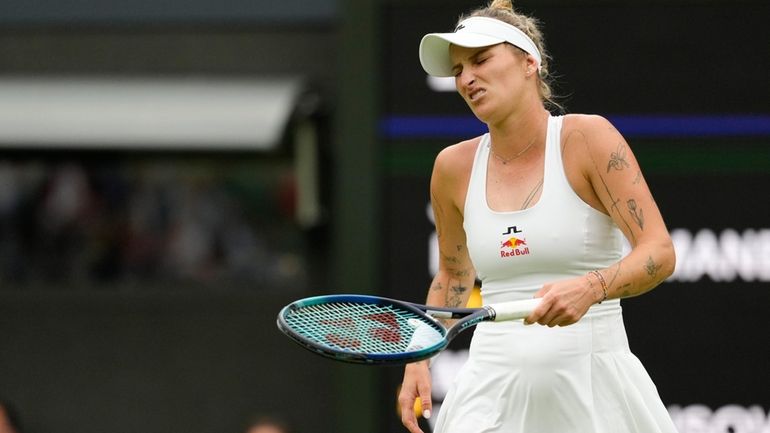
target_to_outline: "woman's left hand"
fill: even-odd
[[[523,321],[527,325],[536,323],[550,327],[559,326],[565,326],[573,324],[583,317],[590,307],[601,299],[602,294],[600,289],[598,294],[586,275],[578,277],[546,284],[535,294],[534,298],[542,298],[541,304]]]

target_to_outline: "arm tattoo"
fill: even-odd
[[[611,153],[611,156],[607,166],[607,174],[612,169],[619,171],[624,169],[630,167],[629,163],[625,160],[626,154],[626,149],[622,142],[618,142],[618,147],[616,151]]]
[[[614,209],[618,216],[623,222],[626,226],[631,237],[632,244],[636,242],[636,238],[634,233],[626,219],[623,216],[619,210],[617,205],[620,201],[620,199],[615,199],[612,194],[609,188],[601,174],[598,174],[604,188],[611,202],[612,202],[611,209]],[[610,209],[607,210],[611,213]]]
[[[442,253],[442,256],[443,260],[444,260],[451,263],[458,264],[460,263],[460,259],[458,257],[452,256],[447,255]]]
[[[647,263],[646,261],[645,267],[644,265],[645,270],[650,277],[654,279],[656,276],[658,271],[662,266],[655,263],[651,256],[648,256]]]
[[[620,298],[626,298],[632,296],[632,292],[630,290],[632,286],[632,283],[628,283],[624,284],[618,286],[617,290],[613,290],[612,287],[618,276],[620,275],[622,263],[620,261],[617,265],[617,270],[612,276],[609,282],[610,291],[611,290],[616,293],[620,293]]]
[[[608,286],[610,289],[611,291],[613,284],[619,275],[620,274],[621,266],[621,262],[617,263],[617,269],[610,280],[608,284]]]
[[[443,290],[443,285],[439,282],[431,286],[431,290],[434,291],[439,291]]]
[[[636,176],[633,182],[631,182],[635,185],[638,184],[641,180],[642,179],[642,175],[641,171],[638,171]]]
[[[466,269],[451,269],[452,275],[459,278],[464,277],[466,277],[470,275],[470,271]]]
[[[619,289],[623,289],[623,291],[621,295],[621,298],[626,298],[632,296],[632,294],[630,290],[629,290],[631,286],[631,283],[628,283],[624,285]]]
[[[447,295],[446,305],[453,308],[461,306],[462,302],[463,295],[468,289],[464,286],[460,284],[451,287],[451,291]]]
[[[617,205],[620,201],[620,199],[616,199],[613,195],[608,186],[606,182],[602,176],[597,163],[595,159],[591,156],[591,161],[601,182],[608,197],[612,204],[607,210],[610,214],[614,210],[618,216],[628,229],[628,233],[630,234],[631,238],[631,242],[633,245],[636,241],[636,237],[627,220],[619,210]],[[583,137],[585,141],[586,139],[585,135],[582,132],[578,131]]]
[[[542,177],[533,190],[529,193],[521,207],[522,210],[528,208],[536,196],[538,192],[542,188],[544,180]]]
[[[643,209],[637,207],[637,203],[634,199],[630,199],[627,201],[627,205],[629,213],[643,231],[644,222]]]

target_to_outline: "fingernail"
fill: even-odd
[[[423,417],[426,419],[430,419],[431,415],[431,411],[428,409],[427,409],[423,411]]]

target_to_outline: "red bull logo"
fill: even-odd
[[[520,246],[526,246],[526,241],[525,239],[521,239],[514,237],[512,237],[506,241],[502,243],[501,248],[507,247],[510,248],[516,248]]]
[[[501,257],[509,257],[525,255],[531,254],[530,253],[526,243],[526,240],[522,238],[512,237],[501,243],[500,252]],[[506,251],[506,249],[510,249],[510,251]]]

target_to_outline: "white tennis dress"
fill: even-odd
[[[525,326],[521,321],[479,324],[474,333],[468,360],[457,376],[440,409],[434,433],[675,433],[676,429],[651,380],[639,360],[630,352],[624,327],[619,300],[609,300],[593,306],[578,323],[564,327]],[[486,200],[486,182],[490,139],[488,134],[481,139],[474,161],[465,206],[464,223],[470,255],[481,280],[483,302],[488,303],[531,298],[544,283],[586,274],[590,270],[605,268],[620,260],[623,248],[621,232],[609,217],[587,205],[575,194],[564,173],[560,145],[562,117],[550,117],[547,131],[543,190],[539,201],[527,210],[499,213],[490,209]]]

